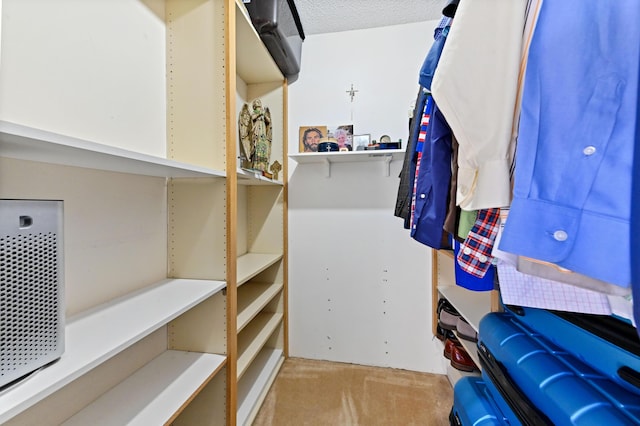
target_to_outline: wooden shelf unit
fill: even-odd
[[[235,216],[237,223],[235,244],[237,259],[235,327],[237,343],[237,361],[234,387],[236,399],[234,403],[237,424],[251,424],[288,352],[286,342],[287,248],[287,212],[287,82],[269,54],[252,25],[245,7],[241,0],[235,0],[235,7],[235,67],[234,84],[230,85],[231,91],[229,109],[234,112],[234,121],[228,124],[229,140],[234,146],[237,159],[240,148],[238,117],[243,104],[250,104],[256,99],[260,99],[264,107],[270,108],[273,136],[270,164],[277,160],[283,167],[276,181],[241,170],[237,174],[237,198]]]
[[[92,400],[98,398],[96,404],[108,411],[110,397],[105,394],[114,385],[120,397],[130,400],[156,400],[159,391],[150,386],[140,390],[127,384],[136,370],[155,370],[159,361],[170,376],[186,376],[182,384],[194,392],[206,383],[212,383],[224,393],[224,374],[218,374],[226,364],[223,341],[214,330],[189,330],[191,340],[211,342],[209,350],[200,361],[186,362],[182,355],[195,348],[187,345],[180,351],[170,351],[166,335],[172,324],[209,306],[207,317],[214,317],[219,330],[225,331],[224,292],[226,284],[225,280],[176,278],[165,278],[149,283],[147,277],[166,274],[166,250],[157,246],[158,242],[166,244],[166,208],[160,208],[166,201],[166,181],[170,179],[224,181],[223,173],[51,133],[4,122],[0,132],[0,166],[3,176],[0,192],[1,198],[54,198],[63,200],[65,211],[64,226],[69,238],[65,238],[67,316],[65,335],[65,351],[59,360],[4,390],[0,397],[0,421],[9,425],[43,421],[62,422],[72,415],[85,416]],[[193,396],[177,392],[157,401],[164,408],[157,413],[166,421],[178,415]],[[203,363],[195,377],[190,378],[190,370]],[[219,410],[219,417],[224,419],[224,410]],[[135,216],[130,214],[132,208],[138,209]]]
[[[255,383],[247,384],[246,371],[254,371],[252,377],[273,377],[282,362],[259,362],[259,354],[268,348],[284,359],[287,353],[285,344],[286,256],[286,142],[287,89],[286,82],[252,25],[245,7],[240,0],[211,0],[203,1],[167,0],[167,60],[170,77],[167,86],[170,117],[168,121],[169,153],[173,159],[226,170],[225,182],[198,179],[173,181],[170,185],[170,221],[172,240],[170,248],[170,270],[173,275],[195,278],[224,278],[227,283],[226,300],[227,322],[226,342],[227,406],[227,424],[248,424],[262,402],[265,389],[258,390]],[[259,98],[271,112],[273,137],[270,162],[278,161],[284,168],[275,180],[241,168],[238,120],[242,105]],[[239,401],[253,409],[239,414]],[[239,387],[240,378],[250,392],[244,393]],[[197,212],[198,203],[208,207]],[[268,386],[270,382],[262,380],[260,386]],[[273,318],[264,325],[262,318]]]
[[[61,360],[0,393],[0,420],[8,425],[53,423],[80,424],[99,418],[106,424],[248,424],[254,418],[286,355],[287,231],[287,83],[258,36],[241,0],[165,0],[159,11],[151,6],[140,13],[155,24],[164,16],[166,56],[166,158],[82,139],[23,124],[0,120],[0,197],[64,200],[67,284],[67,349]],[[237,119],[241,105],[259,97],[270,110],[273,122],[272,160],[284,165],[277,181],[240,169]],[[60,47],[79,63],[84,60],[73,46]],[[113,409],[126,401],[126,410]],[[116,34],[100,34],[106,39]]]

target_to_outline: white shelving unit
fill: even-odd
[[[169,86],[170,90],[169,151],[174,159],[226,170],[226,179],[222,185],[216,179],[203,182],[178,180],[170,182],[170,272],[176,276],[226,279],[227,345],[227,423],[245,423],[237,418],[240,400],[244,406],[259,407],[266,389],[258,390],[255,386],[268,386],[267,382],[249,383],[253,378],[274,376],[282,362],[259,362],[261,352],[272,351],[283,360],[287,352],[285,347],[286,253],[286,114],[287,88],[285,79],[257,34],[241,0],[167,0]],[[283,167],[277,179],[270,179],[257,172],[240,168],[238,160],[240,149],[237,120],[243,103],[251,104],[256,99],[261,99],[263,106],[270,109],[273,135],[270,164],[277,160]],[[206,205],[208,209],[193,209],[198,203]],[[199,408],[192,418],[201,417]],[[197,323],[178,328],[198,327]],[[193,86],[194,78],[200,84]]]
[[[21,20],[44,19],[37,10],[19,2],[11,2],[12,24],[7,26],[7,41],[25,41],[30,55],[2,55],[11,58],[12,70],[31,65],[19,62],[27,57],[53,55],[64,58],[63,71],[51,78],[52,94],[84,90],[73,77],[78,64],[100,63],[106,54],[113,63],[150,46],[166,48],[165,55],[150,53],[144,63],[154,75],[141,102],[156,107],[159,98],[166,97],[166,120],[141,124],[143,138],[122,149],[123,141],[95,141],[76,138],[73,133],[97,135],[125,134],[135,140],[137,110],[126,110],[132,87],[139,87],[146,73],[116,73],[89,66],[92,84],[112,88],[120,109],[114,112],[106,102],[87,100],[87,115],[95,119],[86,130],[69,116],[28,117],[22,123],[45,123],[41,128],[0,120],[0,198],[61,199],[64,203],[69,307],[66,331],[66,351],[61,359],[0,394],[0,424],[41,424],[44,419],[52,423],[83,424],[101,419],[106,424],[227,424],[246,423],[254,416],[287,354],[286,343],[287,83],[253,27],[242,0],[166,0],[159,5],[134,9],[129,16],[134,24],[121,34],[105,23],[86,42],[97,48],[88,54],[61,35],[70,23],[54,16],[65,7],[47,9],[51,37],[61,36],[56,48],[27,40]],[[258,98],[270,109],[273,126],[272,162],[276,160],[284,167],[276,180],[238,168],[237,114],[240,104]],[[107,5],[78,8],[79,26],[89,25]],[[23,105],[14,98],[2,118],[24,115]],[[166,158],[135,151],[161,152],[166,148]],[[46,129],[74,129],[64,136]],[[51,95],[44,83],[36,94]],[[31,87],[12,74],[13,81]],[[122,133],[108,131],[112,123]]]
[[[435,307],[439,298],[445,297],[452,305],[467,321],[477,333],[479,330],[479,323],[483,316],[492,311],[492,303],[495,296],[493,291],[471,291],[455,284],[454,264],[455,260],[451,252],[441,251],[434,251],[433,258],[434,313],[433,312],[434,328],[437,321]],[[458,339],[478,367],[480,367],[476,344],[470,341]],[[446,373],[453,385],[458,379],[466,374],[452,368],[448,368]]]
[[[84,423],[87,415],[94,423],[98,417],[108,424],[123,424],[128,416],[141,424],[163,423],[179,415],[202,389],[214,381],[216,390],[224,384],[224,377],[220,380],[218,374],[225,369],[227,358],[222,344],[207,337],[212,329],[225,330],[224,310],[217,308],[227,286],[223,274],[217,279],[169,278],[144,286],[143,277],[166,273],[166,251],[150,246],[157,243],[155,235],[164,235],[166,244],[166,216],[160,206],[165,203],[166,187],[168,181],[201,182],[224,182],[226,173],[223,169],[158,157],[15,123],[0,120],[0,156],[3,162],[3,175],[0,196],[11,198],[36,198],[55,197],[65,202],[65,233],[77,236],[66,239],[69,269],[79,265],[88,272],[71,270],[67,275],[73,279],[86,280],[81,287],[75,282],[66,297],[74,300],[73,310],[81,299],[76,292],[100,293],[92,298],[104,303],[83,302],[90,307],[66,319],[65,351],[59,360],[0,392],[0,424],[38,423],[43,418],[56,423],[80,409],[70,423]],[[165,338],[156,337],[174,321],[207,310],[211,305],[218,309],[218,313],[209,311],[205,315],[221,320],[198,335],[188,331],[191,339],[209,341],[207,349],[200,353],[191,352],[188,344],[181,350],[158,349],[158,342],[167,343]],[[91,270],[113,273],[120,266],[128,269],[132,247],[138,247],[139,263],[123,282],[113,282],[117,298],[108,298],[109,292],[90,290],[104,279],[90,280]],[[139,227],[149,209],[155,211],[151,223],[161,225],[161,229],[147,229],[118,237],[110,237],[110,227]],[[132,362],[142,367],[131,375],[113,369],[122,367],[122,356],[132,355]],[[103,214],[97,219],[86,206],[106,202],[114,216]],[[126,210],[137,207],[129,202],[133,197],[140,198],[145,206],[139,217]],[[96,402],[84,407],[74,394],[97,395]],[[95,379],[95,389],[79,389],[87,375]],[[23,173],[23,169],[38,170],[41,166],[46,183],[37,173]],[[86,242],[77,235],[88,231],[94,240]],[[118,406],[118,400],[127,400],[127,409]],[[157,258],[165,252],[165,267]],[[226,418],[222,410],[212,420]],[[130,188],[121,190],[117,185],[126,182]],[[109,246],[122,247],[118,250],[102,249]],[[139,237],[146,241],[129,243]],[[144,270],[158,268],[154,273]],[[108,258],[98,258],[108,252]]]
[[[392,149],[388,150],[374,150],[341,152],[314,152],[293,154],[289,154],[289,158],[300,164],[320,163],[326,165],[325,174],[326,178],[331,176],[331,165],[335,163],[367,162],[376,161],[382,162],[383,172],[383,176],[389,176],[390,168],[390,161],[404,160],[405,151],[401,149]]]
[[[264,107],[270,108],[273,136],[270,164],[277,160],[283,167],[277,180],[269,179],[254,172],[239,169],[237,173],[237,216],[236,299],[235,314],[237,350],[236,379],[232,386],[236,391],[237,399],[235,403],[237,424],[250,424],[261,404],[271,383],[287,355],[285,340],[286,330],[286,227],[286,208],[287,88],[285,79],[253,27],[247,11],[241,0],[235,0],[230,2],[235,5],[235,26],[232,30],[235,37],[235,63],[231,64],[235,72],[235,87],[231,87],[231,96],[235,101],[227,107],[234,110],[233,121],[228,123],[230,141],[235,142],[235,153],[240,152],[240,142],[238,136],[237,118],[243,103],[251,104],[255,99],[260,99]]]
[[[480,319],[491,310],[491,292],[475,292],[456,286],[442,286],[437,288],[442,297],[446,298],[454,307],[463,316],[476,332],[478,332]],[[459,341],[469,354],[479,368],[480,364],[476,344],[473,342],[460,338]]]

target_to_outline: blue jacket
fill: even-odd
[[[435,103],[431,115],[423,148],[416,185],[415,209],[411,231],[411,237],[424,244],[436,249],[449,248],[448,235],[443,229],[448,207],[449,193],[449,187],[451,180],[451,160],[452,152],[451,131],[444,117]]]

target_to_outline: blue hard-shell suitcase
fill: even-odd
[[[481,426],[504,425],[521,425],[516,416],[501,397],[501,395],[491,388],[491,384],[485,377],[471,376],[460,378],[454,387],[454,401],[452,409],[449,416],[450,425],[455,426]]]
[[[573,353],[586,364],[607,376],[630,392],[640,395],[640,341],[636,329],[629,323],[611,316],[597,315],[546,310],[542,309],[508,305],[504,307],[530,329],[541,334],[557,346]]]
[[[640,396],[602,372],[584,362],[583,356],[594,349],[570,337],[566,340],[575,346],[562,347],[526,325],[510,312],[488,314],[480,321],[478,351],[483,369],[513,408],[523,424],[584,425],[629,425],[640,424]],[[615,353],[613,349],[600,358],[602,364],[612,360],[604,358]],[[531,414],[524,411],[533,407],[537,410]]]

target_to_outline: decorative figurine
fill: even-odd
[[[239,132],[241,153],[242,167],[247,168],[251,167],[253,152],[251,133],[251,116],[248,104],[245,103],[241,110],[239,118]]]
[[[277,160],[271,165],[270,169],[273,174],[273,178],[274,180],[278,180],[278,175],[281,170],[282,170],[282,166]]]
[[[252,104],[251,119],[252,126],[251,129],[251,141],[252,147],[251,168],[255,170],[268,171],[271,151],[272,138],[271,119],[269,108],[264,108],[260,99],[255,99]]]

